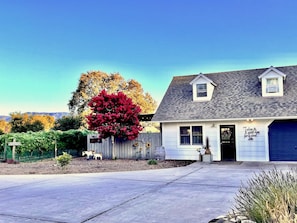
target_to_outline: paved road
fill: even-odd
[[[276,167],[286,169],[296,164],[289,163],[255,163],[227,164],[223,163],[215,164],[203,164],[199,162],[186,167],[167,169],[143,171],[108,173],[63,175],[0,176],[0,222],[11,223],[21,223],[25,222],[36,223],[80,223],[84,222],[88,223],[103,222],[111,223],[140,222],[145,223],[162,222],[179,223],[183,222],[190,223],[204,223],[220,215],[228,212],[232,206],[234,196],[242,182],[261,170]]]

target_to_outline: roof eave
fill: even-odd
[[[283,77],[283,80],[287,79],[286,78],[286,74],[284,74],[284,73],[280,71],[276,68],[272,66],[269,68],[259,76],[258,77],[260,82],[261,80],[261,79],[271,71],[273,71],[282,77]]]
[[[216,87],[217,85],[210,79],[201,73],[197,75],[198,76],[194,78],[190,83],[190,85],[193,85],[199,78],[203,78],[204,79],[208,82],[212,84],[212,85]]]
[[[218,122],[235,121],[240,121],[257,120],[282,120],[293,119],[297,119],[297,116],[283,116],[281,117],[250,117],[236,118],[218,119],[201,119],[183,120],[154,120],[155,122],[168,123],[178,123],[195,122]]]

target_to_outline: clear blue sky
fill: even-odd
[[[160,102],[173,76],[198,73],[217,72],[229,70],[247,69],[297,64],[297,0],[291,0],[145,0],[0,0],[0,114],[6,115],[12,112],[42,111],[46,112],[59,111],[68,111],[67,104],[71,97],[71,92],[75,91],[81,74],[90,70],[100,70],[108,73],[119,72],[126,80],[135,79],[141,83],[144,89]]]

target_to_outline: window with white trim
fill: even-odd
[[[192,143],[193,145],[202,144],[202,126],[192,126]]]
[[[203,142],[203,137],[202,126],[181,126],[180,129],[180,145],[201,145]]]
[[[197,97],[207,97],[207,85],[206,83],[204,84],[198,84],[196,85],[197,91]]]
[[[279,91],[279,89],[278,78],[267,78],[266,81],[267,81],[266,88],[266,93],[278,93]]]

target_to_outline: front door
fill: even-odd
[[[221,125],[220,128],[220,134],[221,152],[221,160],[224,161],[236,161],[236,153],[235,134],[235,126],[233,125]]]

